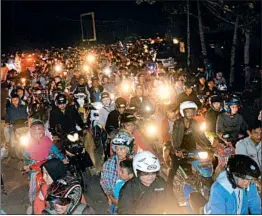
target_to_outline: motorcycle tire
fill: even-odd
[[[79,171],[77,174],[78,177],[83,191],[84,193],[87,192],[88,188],[88,186],[90,183],[91,178],[91,174],[88,168],[87,168],[83,171]]]

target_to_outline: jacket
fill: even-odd
[[[136,97],[132,97],[130,101],[129,107],[135,107],[135,109],[140,113],[142,113],[147,112],[145,111],[143,112],[144,108],[146,105],[150,105],[150,102],[148,98],[143,96],[140,98],[142,98],[142,102],[138,96],[134,96]]]
[[[216,126],[217,118],[220,113],[219,111],[216,111],[211,108],[210,108],[206,114],[205,118],[206,126],[207,126],[206,131],[209,132],[216,132]]]
[[[90,93],[90,98],[92,103],[95,102],[99,102],[100,100],[100,96],[104,89],[103,86],[99,85],[98,87],[98,91],[95,91],[94,87],[91,87],[89,91]]]
[[[118,214],[161,214],[165,211],[167,203],[167,192],[166,183],[162,177],[158,176],[152,184],[148,187],[144,186],[141,182],[139,177],[135,177],[126,182],[120,191],[118,210]]]
[[[249,214],[249,210],[251,214],[261,214],[261,200],[257,190],[256,186],[252,184],[246,189],[233,189],[232,186],[227,177],[226,171],[222,171],[224,172],[220,173],[215,182],[212,186],[210,195],[208,203],[205,205],[204,210],[205,214]]]
[[[106,123],[108,116],[111,111],[115,110],[115,104],[113,103],[108,106],[103,106],[99,111],[99,124],[105,128]]]
[[[52,134],[53,135],[57,135],[56,130],[55,132],[55,127],[59,124],[61,125],[63,133],[69,133],[76,130],[76,125],[77,125],[81,128],[83,128],[85,126],[81,117],[75,108],[73,107],[67,106],[69,107],[66,107],[65,113],[61,112],[60,109],[56,108],[52,110],[51,110],[50,114],[49,123],[50,127],[50,131]]]
[[[221,113],[218,117],[217,119],[216,128],[216,132],[217,134],[221,133],[226,134],[230,134],[231,138],[233,142],[237,141],[238,137],[238,136],[240,133],[244,133],[247,129],[247,125],[245,121],[241,115],[237,113],[237,114],[232,117],[225,113]]]
[[[119,123],[119,119],[120,113],[118,110],[114,110],[110,112],[107,119],[106,123],[105,128],[108,134],[109,134],[120,127]]]
[[[19,102],[19,104],[17,108],[12,104],[7,108],[6,113],[5,122],[8,123],[12,123],[18,120],[26,120],[28,116],[26,109],[26,106],[21,105],[21,102]]]
[[[236,147],[236,154],[240,154],[249,156],[250,157],[257,162],[258,166],[259,166],[261,171],[262,171],[261,154],[261,142],[256,145],[253,142],[250,137],[245,138],[237,142]]]
[[[184,118],[180,118],[174,122],[172,136],[172,145],[174,149],[179,150],[183,140],[185,131]],[[210,145],[209,141],[207,139],[204,134],[200,131],[198,122],[194,120],[193,119],[190,128],[191,126],[192,133],[196,142],[196,145],[197,149],[201,149],[209,147]]]

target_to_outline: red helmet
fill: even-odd
[[[79,182],[75,177],[71,176],[67,176],[63,178],[58,180],[57,180],[51,184],[50,188],[48,190],[48,195],[46,200],[52,205],[52,204],[56,204],[65,205],[70,204],[67,210],[67,213],[70,214],[74,209],[80,201],[82,196],[82,190],[81,186]]]

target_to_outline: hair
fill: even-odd
[[[261,128],[262,126],[261,121],[257,120],[256,120],[251,124],[250,124],[248,128],[250,131],[254,130],[258,128]]]
[[[12,94],[11,96],[12,100],[14,98],[19,98],[19,95],[16,93]]]
[[[127,159],[125,160],[120,162],[120,167],[126,169],[128,173],[129,174],[133,174],[134,173],[133,170],[133,165],[132,167],[133,160],[131,159]]]

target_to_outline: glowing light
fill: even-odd
[[[206,129],[206,123],[205,122],[201,124],[200,129],[201,131],[205,131]]]
[[[157,127],[155,125],[151,124],[149,124],[146,129],[147,134],[151,136],[152,136],[156,135],[157,131]]]
[[[200,159],[207,159],[208,157],[208,153],[206,152],[199,152],[198,155]]]
[[[26,78],[21,78],[21,82],[24,83],[26,82]]]
[[[61,72],[62,70],[62,66],[60,65],[56,65],[55,68],[56,73],[57,72]]]
[[[83,68],[86,72],[87,71],[91,68],[87,65],[84,65]]]
[[[29,140],[28,136],[24,135],[25,136],[21,136],[20,139],[20,144],[23,146],[27,146],[29,141]]]
[[[95,56],[91,54],[89,54],[86,59],[88,59],[86,60],[90,63],[93,63],[95,60]]]
[[[111,70],[110,68],[106,68],[103,70],[104,74],[105,74],[109,76],[110,76],[112,71]]]
[[[173,44],[178,44],[179,42],[179,40],[175,38],[173,40]]]

